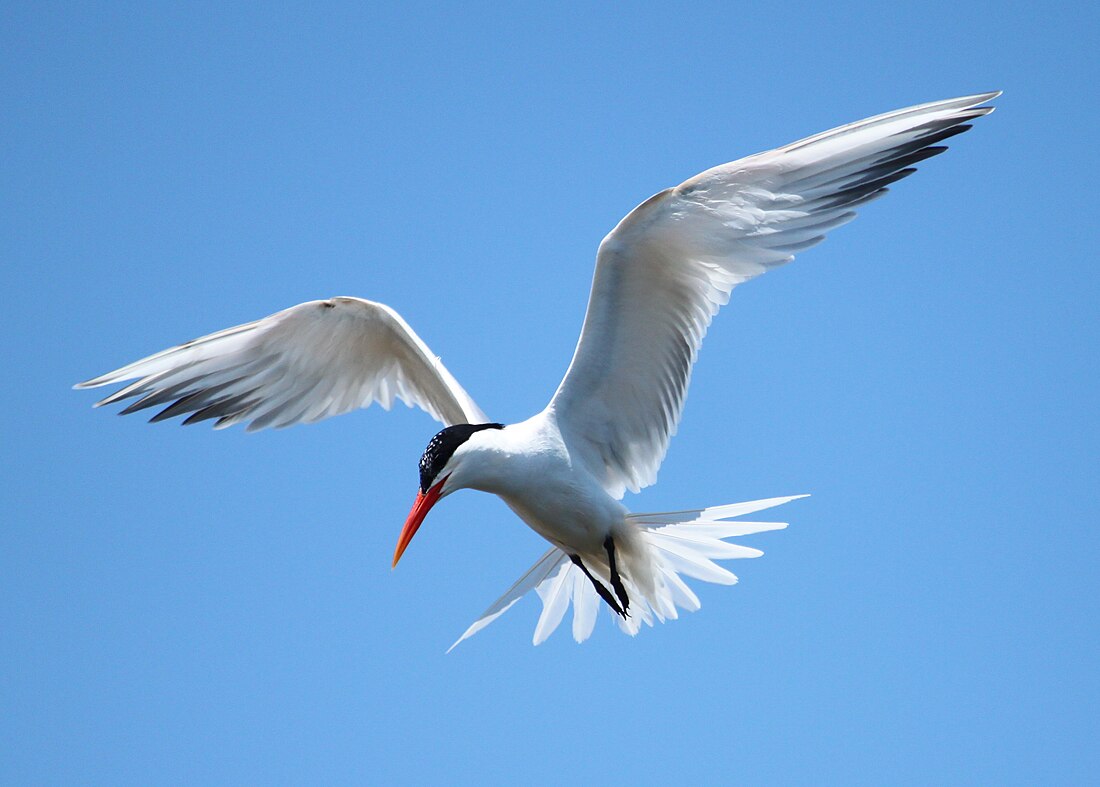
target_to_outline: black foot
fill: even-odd
[[[615,598],[607,588],[594,577],[583,563],[578,555],[569,555],[572,562],[580,568],[585,575],[591,582],[599,595],[617,614],[625,618],[626,614]]]
[[[629,598],[616,566],[615,546],[612,536],[608,535],[604,542],[604,546],[608,556],[609,562],[610,575],[612,586],[624,612],[629,610]]]

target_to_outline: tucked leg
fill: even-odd
[[[612,536],[609,534],[604,543],[604,546],[608,556],[611,582],[614,590],[620,602],[625,618],[625,613],[629,608],[629,598],[617,568],[615,546]]]
[[[595,578],[583,563],[578,555],[573,554],[569,557],[575,565],[578,566],[585,575],[591,582],[599,595],[616,613],[625,618],[626,614],[610,591],[600,582]]]

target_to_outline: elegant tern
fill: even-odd
[[[98,402],[97,406],[133,399],[122,414],[166,404],[151,421],[186,415],[185,425],[213,419],[215,429],[247,421],[249,430],[308,423],[378,403],[388,410],[395,398],[424,410],[447,427],[432,438],[419,462],[419,489],[392,558],[395,567],[431,508],[450,493],[467,488],[496,494],[528,525],[553,546],[461,636],[456,645],[490,623],[533,588],[544,604],[533,638],[536,645],[552,633],[573,603],[573,637],[580,643],[591,634],[601,602],[609,607],[622,630],[635,635],[642,624],[677,618],[678,609],[697,610],[701,602],[681,576],[730,585],[737,578],[713,560],[759,556],[761,551],[723,540],[784,527],[784,523],[729,520],[794,500],[796,496],[658,514],[631,513],[620,499],[653,483],[682,412],[691,371],[707,327],[735,286],[790,260],[856,216],[855,209],[885,194],[888,186],[914,172],[914,165],[945,150],[943,141],[970,128],[969,122],[992,111],[991,92],[910,107],[856,122],[706,171],[639,204],[600,243],[587,313],[571,364],[546,408],[524,422],[505,425],[491,421],[403,318],[386,305],[352,297],[313,301],[170,348],[75,386],[89,388],[135,380]]]

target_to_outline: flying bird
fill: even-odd
[[[133,399],[122,415],[166,404],[151,421],[185,416],[184,425],[213,419],[215,429],[246,422],[249,431],[316,421],[377,403],[388,410],[395,399],[422,409],[446,426],[430,440],[419,462],[419,489],[394,551],[395,568],[433,505],[462,488],[494,493],[552,547],[454,643],[480,631],[533,588],[544,605],[533,636],[537,645],[557,628],[572,602],[574,638],[580,643],[591,635],[600,607],[606,605],[625,633],[700,607],[699,599],[682,577],[732,585],[737,578],[714,560],[760,556],[761,551],[723,540],[784,527],[785,523],[730,520],[794,500],[793,496],[666,513],[631,513],[622,502],[623,495],[653,484],[681,415],[692,369],[709,323],[737,285],[786,263],[856,216],[856,209],[886,194],[890,185],[915,172],[915,165],[946,150],[942,143],[970,128],[969,122],[991,112],[992,92],[914,106],[867,119],[707,170],[640,203],[599,245],[589,304],[571,364],[546,408],[527,420],[509,425],[492,422],[404,319],[387,305],[351,296],[312,301],[176,346],[75,386],[89,388],[135,380],[98,402],[97,406]]]

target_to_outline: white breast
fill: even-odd
[[[480,432],[465,447],[461,482],[463,486],[498,495],[529,526],[549,541],[570,554],[602,554],[604,541],[608,534],[621,530],[628,512],[624,505],[610,496],[586,467],[572,456],[552,418],[545,413],[541,413],[524,422],[508,425],[505,429]]]

